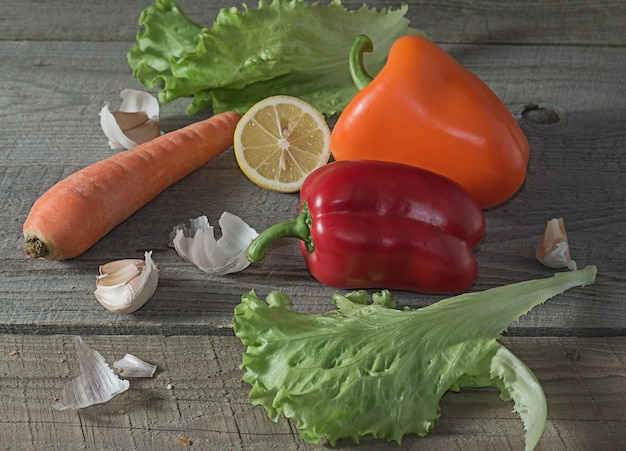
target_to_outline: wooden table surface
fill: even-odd
[[[292,421],[270,422],[261,407],[252,407],[247,400],[249,386],[241,381],[241,343],[233,335],[230,318],[242,294],[253,288],[261,295],[278,288],[296,300],[296,308],[309,313],[331,310],[331,288],[322,286],[309,276],[295,240],[277,245],[263,263],[231,276],[207,276],[166,246],[171,226],[203,214],[215,223],[224,210],[237,214],[258,230],[295,216],[298,196],[271,193],[253,185],[239,172],[232,149],[165,192],[114,230],[87,253],[71,261],[28,260],[23,254],[21,227],[34,200],[65,175],[112,154],[100,128],[98,113],[105,101],[117,106],[121,89],[138,88],[124,57],[134,42],[139,14],[149,1],[110,0],[106,2],[9,0],[3,2],[0,24],[0,220],[5,228],[0,245],[0,435],[3,449],[184,449],[181,438],[190,440],[192,449],[328,449],[327,442],[314,447],[301,440]],[[511,327],[503,343],[530,366],[545,388],[549,416],[538,450],[626,450],[626,83],[626,4],[622,0],[462,1],[435,2],[408,0],[410,21],[484,80],[506,104],[527,136],[532,150],[526,183],[514,198],[502,206],[486,211],[487,233],[477,252],[481,272],[473,291],[553,274],[534,259],[534,250],[547,218],[564,217],[574,258],[580,266],[598,265],[596,284],[571,290],[538,307]],[[523,423],[494,390],[466,390],[443,397],[441,418],[427,438],[406,436],[402,449],[523,449]],[[73,339],[79,335],[110,362],[129,352],[159,366],[155,378],[133,381],[131,389],[106,403],[75,411],[55,411],[51,407],[66,383],[79,374]],[[153,299],[134,315],[115,315],[101,307],[93,295],[98,264],[122,258],[139,258],[150,249],[160,268],[159,287]],[[198,23],[210,25],[219,7],[240,5],[232,1],[180,0],[181,7]],[[167,132],[210,115],[207,111],[191,118],[185,114],[186,98],[161,107],[161,125]],[[397,292],[398,303],[415,307],[428,305],[441,297]],[[337,449],[398,449],[397,445],[365,438],[359,446],[340,440]],[[397,6],[399,2],[371,1],[369,5]],[[343,4],[354,9],[363,2],[349,0]]]

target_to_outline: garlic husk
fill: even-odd
[[[62,399],[52,406],[58,410],[85,408],[92,405],[106,402],[116,395],[128,390],[130,383],[125,380],[121,380],[107,364],[101,354],[87,346],[80,337],[76,337],[75,341],[80,370],[80,375],[71,381],[64,387]]]
[[[205,273],[223,275],[241,271],[249,266],[250,262],[246,255],[247,247],[258,234],[254,229],[237,216],[228,212],[224,212],[219,219],[219,225],[223,235],[216,241],[214,231],[206,216],[190,219],[190,227],[181,224],[173,228],[170,234],[170,246],[174,247],[180,256],[193,263]]]
[[[129,89],[125,89],[121,93],[122,103],[117,111],[111,113],[108,103],[104,105],[100,112],[100,121],[103,131],[109,140],[109,144],[112,149],[129,149],[141,143],[152,140],[162,134],[159,125],[159,107],[158,100],[147,92]]]
[[[156,365],[148,363],[130,354],[126,354],[123,359],[118,360],[113,363],[113,367],[121,377],[128,378],[142,378],[153,377],[156,370]]]
[[[552,269],[558,269],[567,268],[570,270],[576,270],[577,266],[575,261],[571,259],[568,240],[563,219],[561,218],[553,218],[548,221],[539,243],[536,249],[536,258],[545,266]]]
[[[158,267],[151,257],[152,252],[145,252],[145,260],[135,259],[127,259],[110,262],[100,267],[96,282],[95,297],[104,307],[113,312],[123,314],[131,313],[142,307],[155,293],[158,283]]]

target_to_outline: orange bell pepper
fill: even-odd
[[[340,116],[332,132],[331,146],[335,160],[378,160],[393,161],[420,167],[450,178],[466,188],[482,208],[495,206],[510,198],[521,186],[525,178],[529,154],[529,143],[514,118],[501,101],[485,83],[432,42],[420,36],[403,36],[393,44],[384,67],[373,80],[363,68],[363,53],[373,50],[371,40],[365,36],[359,36],[352,50],[350,63],[353,80],[360,90]]]

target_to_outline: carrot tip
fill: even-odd
[[[27,256],[31,258],[47,257],[50,252],[48,246],[42,241],[38,238],[32,237],[25,240],[24,247],[24,251]]]

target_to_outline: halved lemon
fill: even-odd
[[[330,144],[330,130],[322,115],[311,105],[295,97],[279,95],[266,98],[253,106],[241,117],[235,130],[234,141],[234,151],[239,166],[243,172],[252,182],[265,189],[286,193],[299,191],[304,181],[309,174],[329,161],[331,153]]]

